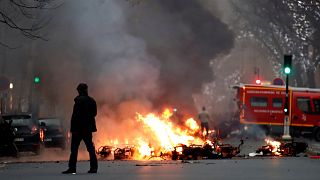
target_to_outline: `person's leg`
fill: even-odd
[[[204,127],[205,129],[204,124],[202,121],[200,125],[201,127],[201,132],[203,135]]]
[[[205,124],[206,131],[206,135],[208,135],[209,131],[209,123],[207,121]]]
[[[78,150],[80,143],[82,139],[82,136],[78,133],[72,133],[71,146],[71,152],[69,160],[69,169],[76,169],[77,158],[78,154]]]
[[[95,149],[92,139],[92,133],[89,133],[83,136],[85,137],[83,139],[85,143],[86,147],[90,157],[90,171],[88,172],[96,173],[97,169],[98,169],[98,165],[97,158],[95,153]]]
[[[206,126],[207,136],[208,138],[209,132],[209,123],[207,121]]]
[[[201,129],[202,137],[203,135],[205,139],[208,134],[208,130],[207,125],[205,122],[201,122]]]

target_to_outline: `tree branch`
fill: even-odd
[[[0,41],[0,46],[6,47],[6,48],[10,49],[14,50],[12,49],[17,49],[21,47],[21,46],[12,47],[7,44],[3,43]]]
[[[42,28],[43,27],[33,28],[25,28],[18,25],[9,17],[1,11],[0,12],[0,16],[3,18],[0,21],[0,22],[5,24],[9,27],[13,29],[15,29],[19,31],[24,35],[30,38],[35,39],[41,39],[46,41],[48,40],[38,35],[33,33],[35,31]]]
[[[42,7],[39,5],[34,6],[30,5],[30,6],[26,4],[23,4],[21,1],[21,4],[16,2],[15,0],[10,0],[10,2],[18,7],[29,9],[37,9]]]

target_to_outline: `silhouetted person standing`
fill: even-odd
[[[205,129],[205,133],[204,137],[206,138],[208,136],[209,126],[209,121],[210,117],[208,112],[207,112],[205,107],[202,107],[202,111],[199,113],[198,118],[200,120],[201,124],[201,131],[203,134]]]
[[[92,133],[97,131],[96,127],[95,118],[97,111],[96,103],[94,99],[88,95],[88,87],[85,83],[80,83],[77,88],[79,95],[74,99],[75,103],[73,109],[71,121],[71,131],[72,135],[71,144],[71,152],[68,166],[69,166],[68,170],[61,172],[64,174],[72,174],[76,173],[76,166],[78,153],[78,149],[81,141],[83,140],[85,144],[90,157],[90,169],[87,173],[97,173],[98,165],[97,158],[95,152],[95,148],[92,139]]]

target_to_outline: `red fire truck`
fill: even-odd
[[[233,87],[237,90],[237,100],[240,112],[240,123],[247,125],[259,125],[266,129],[268,133],[273,133],[273,131],[279,131],[283,130],[284,118],[284,111],[286,91],[285,86],[269,85],[241,84]],[[290,123],[290,134],[295,136],[311,134],[317,141],[320,141],[320,89],[303,88],[293,87],[288,87],[289,102],[288,106]]]

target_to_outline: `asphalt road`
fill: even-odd
[[[233,179],[254,179],[265,180],[269,179],[294,180],[318,180],[320,177],[320,159],[311,159],[307,157],[280,157],[274,158],[266,157],[260,158],[240,158],[216,160],[179,161],[99,161],[99,169],[97,174],[86,174],[89,167],[89,161],[82,161],[78,163],[77,174],[73,175],[65,175],[60,173],[67,168],[67,162],[49,162],[17,163],[4,163],[0,164],[0,178],[4,180],[26,179],[39,180],[75,179],[79,180],[92,178],[97,179],[146,179],[163,179],[167,180],[172,179],[226,179],[224,180]]]
[[[83,147],[79,152],[78,174],[74,175],[65,175],[60,173],[67,169],[67,163],[69,151],[62,151],[59,149],[46,149],[44,153],[39,156],[27,154],[23,154],[18,158],[0,157],[0,180],[6,180],[25,179],[40,180],[75,179],[79,180],[92,178],[97,179],[164,179],[237,179],[257,179],[261,180],[268,179],[276,179],[305,180],[320,179],[320,159],[312,159],[308,157],[309,153],[298,155],[301,157],[248,157],[248,154],[255,151],[258,147],[265,144],[264,140],[245,139],[244,144],[241,149],[240,156],[230,159],[187,161],[174,161],[170,160],[162,161],[124,161],[100,160],[98,174],[88,174],[86,173],[89,168],[88,154]],[[312,140],[304,139],[299,140],[306,141],[309,145],[309,152],[313,152],[320,156],[320,143]],[[239,144],[239,138],[232,138],[225,141],[225,143],[229,143],[235,146]]]

